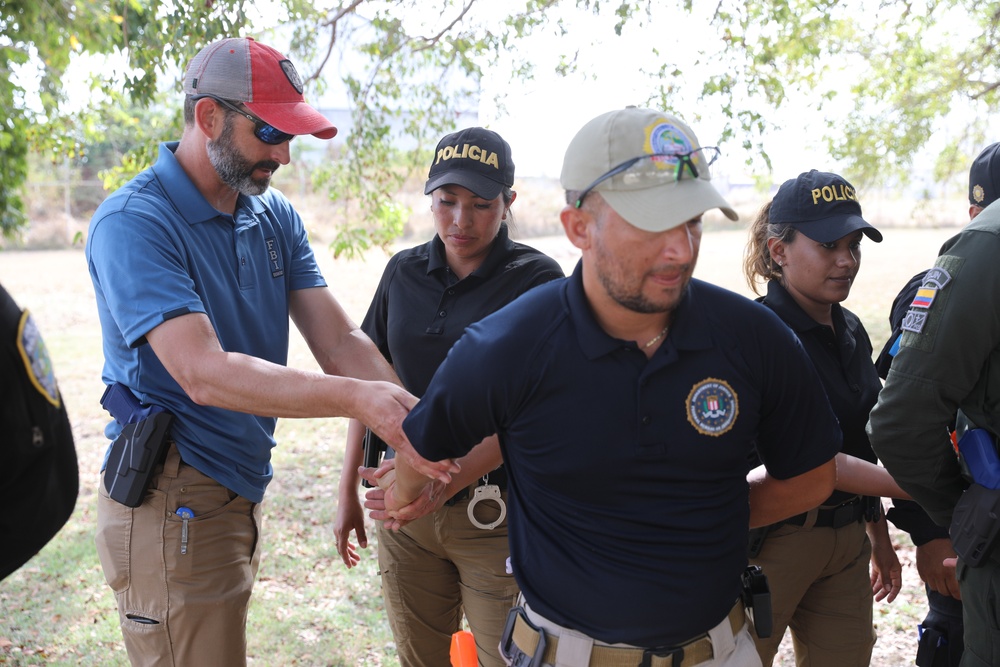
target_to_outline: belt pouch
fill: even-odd
[[[964,491],[954,509],[952,521],[949,531],[955,551],[965,564],[971,567],[977,567],[991,555],[1000,533],[1000,490],[987,489],[979,484],[975,483]]]

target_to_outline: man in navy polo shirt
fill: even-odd
[[[736,214],[710,183],[709,167],[719,150],[701,146],[689,126],[662,112],[631,107],[599,116],[581,128],[566,152],[562,175],[568,204],[560,215],[566,234],[583,255],[572,277],[539,287],[469,328],[452,349],[419,403],[404,422],[404,431],[419,454],[433,461],[461,456],[484,437],[497,432],[508,469],[511,565],[524,597],[512,613],[501,649],[513,665],[537,656],[540,664],[760,665],[739,600],[749,526],[771,523],[818,505],[833,489],[840,431],[812,365],[791,331],[768,310],[741,296],[692,278],[706,211],[717,207],[733,220]],[[427,480],[400,461],[394,472],[381,477],[389,511],[399,507],[422,490]],[[747,458],[756,446],[766,467],[747,478]]]
[[[310,248],[302,220],[285,197],[268,186],[273,172],[290,160],[289,142],[298,134],[331,139],[337,128],[304,101],[302,83],[292,63],[280,53],[247,37],[210,43],[193,58],[184,77],[184,131],[179,142],[160,144],[158,161],[104,201],[91,220],[86,251],[102,327],[105,361],[102,380],[149,409],[162,408],[174,416],[164,456],[146,489],[136,484],[137,506],[113,500],[106,482],[99,488],[97,546],[106,579],[116,595],[128,656],[137,665],[242,665],[246,663],[245,624],[261,548],[260,505],[272,476],[271,456],[276,417],[356,417],[397,448],[406,444],[400,423],[415,399],[395,383],[395,375],[371,341],[352,323],[327,287]],[[290,316],[325,373],[287,368]],[[125,410],[105,430],[111,441],[119,437],[132,410]],[[140,439],[138,426],[125,445]],[[129,467],[108,467],[112,474]]]

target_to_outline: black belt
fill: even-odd
[[[477,486],[481,486],[487,484],[499,486],[501,492],[507,491],[507,475],[503,463],[502,465],[490,472],[485,476],[488,481],[484,481],[482,477],[477,480],[477,483],[466,487],[462,489],[445,502],[445,506],[451,506],[469,498],[471,494],[471,490]]]
[[[818,527],[841,528],[860,521],[864,515],[864,504],[860,496],[830,509],[821,507],[817,511],[816,520],[813,526]],[[788,518],[782,522],[799,526],[805,526],[811,511]]]

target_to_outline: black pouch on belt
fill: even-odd
[[[161,411],[134,423],[126,424],[119,436],[112,445],[104,476],[104,485],[111,499],[130,507],[138,507],[142,502],[157,465],[164,457],[168,440],[169,430],[174,417],[169,413]]]
[[[965,564],[971,567],[976,567],[989,558],[1000,536],[1000,490],[990,489],[975,483],[964,491],[955,507],[949,532],[955,551]]]

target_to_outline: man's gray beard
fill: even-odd
[[[252,163],[240,154],[233,141],[234,127],[234,115],[227,115],[222,132],[218,140],[209,140],[206,145],[207,154],[211,163],[222,181],[230,188],[244,195],[254,196],[263,194],[269,188],[270,176],[256,180],[251,176],[261,163]]]

